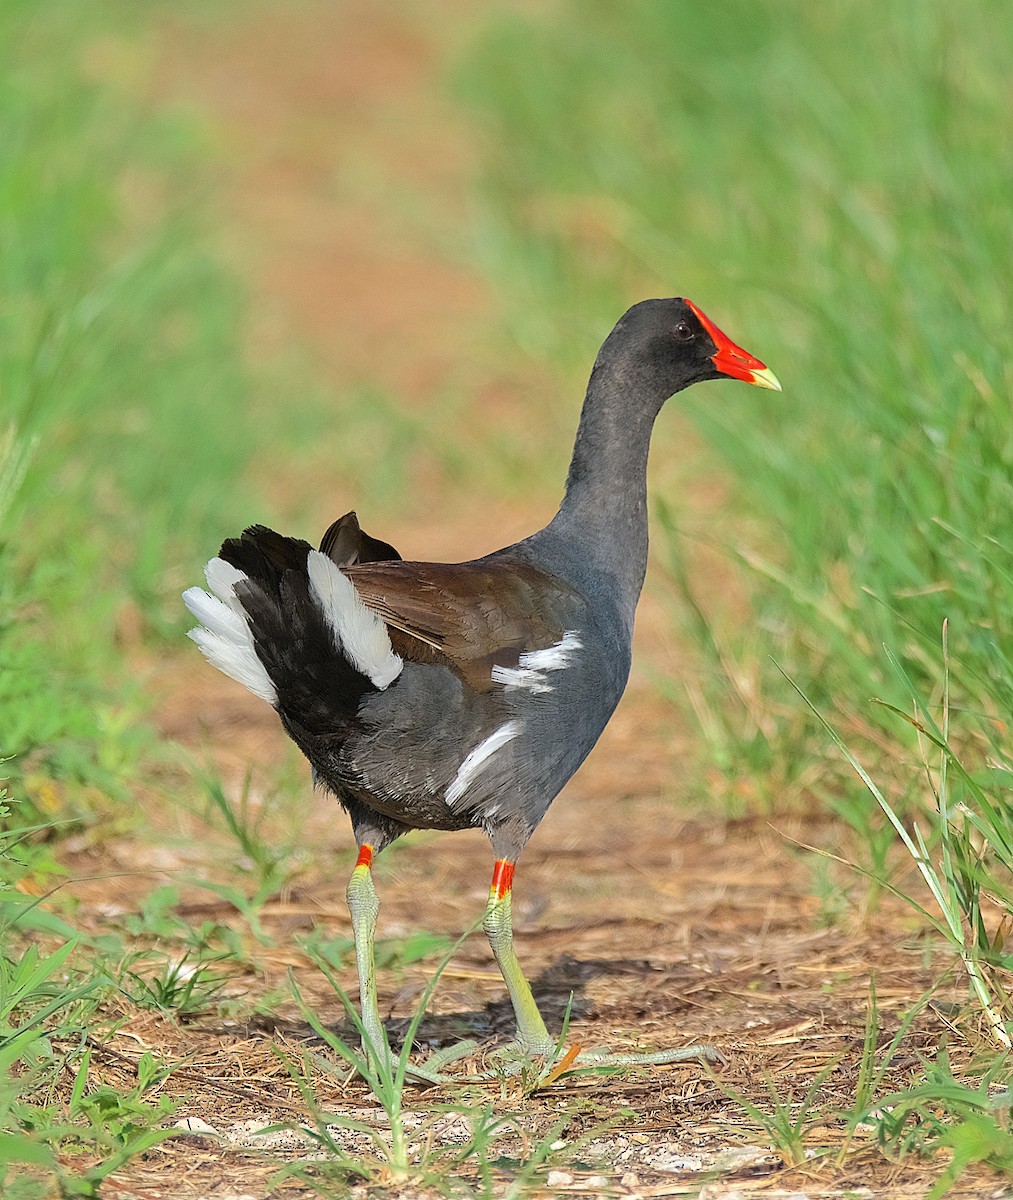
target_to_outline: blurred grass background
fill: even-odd
[[[241,418],[252,388],[239,347],[240,290],[215,262],[183,195],[171,192],[196,144],[184,127],[142,111],[132,90],[128,35],[142,18],[125,7],[41,6],[14,0],[0,14],[0,277],[0,518],[0,746],[17,795],[57,818],[104,794],[123,798],[146,736],[134,721],[142,700],[124,660],[141,640],[157,639],[180,623],[167,609],[166,582],[180,553],[217,540],[222,512],[239,518],[249,500],[239,481],[256,444],[256,430]]]
[[[1008,805],[1011,610],[1010,333],[1002,264],[1007,253],[1013,36],[986,0],[960,22],[944,3],[762,8],[724,0],[705,9],[637,0],[626,6],[563,3],[539,13],[494,8],[448,51],[448,90],[472,135],[467,225],[452,232],[412,200],[410,181],[380,180],[385,220],[414,222],[483,273],[497,302],[485,328],[490,362],[528,362],[573,402],[523,414],[508,406],[471,420],[460,390],[477,372],[465,360],[423,415],[357,377],[330,395],[300,364],[248,366],[242,289],[216,258],[190,165],[217,148],[146,100],[150,28],[142,14],[7,6],[3,15],[2,324],[0,739],[14,795],[56,818],[121,797],[153,741],[139,717],[147,700],[127,663],[146,647],[182,646],[177,591],[222,532],[255,516],[318,520],[320,502],[407,512],[398,484],[444,486],[450,506],[482,488],[492,501],[520,488],[556,497],[586,364],[619,311],[644,294],[687,293],[779,372],[783,394],[710,386],[678,398],[701,438],[665,413],[654,458],[656,591],[668,606],[680,655],[652,664],[658,688],[696,722],[695,791],[728,807],[774,809],[822,795],[881,861],[885,826],[787,679],[862,746],[902,792],[922,789],[922,750],[880,698],[909,710],[911,687],[937,713],[944,674],[940,631],[948,619],[953,736],[975,773]],[[736,566],[735,594],[701,568],[701,544]],[[324,502],[311,483],[333,476],[330,436],[338,428],[350,453]],[[719,474],[723,499],[700,507],[699,480]],[[306,488],[278,487],[310,464]],[[525,430],[532,445],[527,478],[522,465]]]

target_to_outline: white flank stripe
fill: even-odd
[[[394,653],[386,627],[381,618],[362,603],[352,583],[327,556],[312,549],[308,554],[307,569],[312,592],[331,628],[337,644],[358,671],[367,676],[378,689],[384,689],[401,673],[403,660]]]
[[[471,782],[484,767],[488,760],[496,751],[516,737],[521,731],[522,726],[519,721],[511,720],[499,727],[466,756],[445,793],[445,801],[448,806],[453,808]]]
[[[510,689],[522,688],[534,694],[549,692],[553,690],[548,678],[548,673],[566,668],[582,644],[576,632],[567,630],[560,642],[550,647],[521,654],[517,668],[494,666],[491,673],[492,679]]]
[[[220,559],[212,559],[206,571],[209,584],[218,594],[213,596],[198,587],[192,587],[183,592],[183,600],[188,609],[201,624],[187,634],[199,647],[209,662],[228,676],[247,687],[251,692],[274,706],[277,702],[276,691],[254,648],[253,638],[243,614],[241,606],[232,589],[236,581],[247,577]],[[234,574],[234,579],[213,565],[218,564]]]

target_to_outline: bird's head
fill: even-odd
[[[683,298],[647,300],[634,305],[621,319],[603,346],[596,367],[608,369],[624,381],[645,387],[659,405],[675,393],[695,383],[712,379],[731,378],[780,391],[778,379],[762,362],[741,348],[716,326],[693,302]]]

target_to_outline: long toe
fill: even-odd
[[[727,1059],[717,1048],[708,1044],[695,1044],[682,1048],[640,1053],[612,1053],[606,1048],[583,1050],[574,1045],[568,1049],[551,1042],[534,1047],[519,1040],[491,1052],[487,1057],[491,1069],[481,1073],[479,1078],[508,1077],[523,1074],[535,1075],[535,1088],[575,1072],[659,1066],[695,1060],[716,1065],[727,1065]]]
[[[611,1053],[607,1049],[582,1051],[577,1055],[569,1069],[576,1070],[600,1066],[623,1067],[662,1065],[694,1060],[727,1066],[727,1059],[716,1047],[705,1043],[700,1043],[681,1048],[640,1053]]]

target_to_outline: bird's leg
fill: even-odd
[[[373,847],[365,842],[360,848],[357,862],[346,887],[346,897],[352,923],[360,991],[360,1005],[363,1030],[363,1051],[377,1059],[383,1054],[386,1046],[385,1034],[378,1007],[375,971],[374,940],[379,903],[372,880]]]
[[[515,865],[513,861],[504,858],[496,860],[489,898],[483,921],[483,927],[507,987],[516,1017],[518,1044],[528,1054],[551,1056],[555,1051],[555,1043],[549,1034],[514,950],[511,907],[511,892]]]
[[[723,1056],[714,1048],[705,1044],[647,1053],[611,1053],[606,1050],[594,1050],[565,1054],[549,1033],[521,968],[513,947],[511,908],[511,894],[515,863],[508,859],[498,859],[495,864],[491,889],[483,926],[505,981],[516,1016],[517,1028],[516,1048],[528,1056],[543,1056],[550,1061],[543,1074],[551,1075],[558,1059],[567,1063],[566,1071],[600,1067],[648,1066],[675,1063],[691,1059],[724,1062]]]
[[[378,1005],[375,969],[374,941],[379,904],[372,879],[373,846],[364,842],[360,847],[358,859],[346,889],[346,898],[351,916],[359,981],[363,1052],[367,1059],[377,1066],[385,1059],[392,1073],[397,1069],[397,1058],[389,1048]],[[406,1076],[424,1084],[435,1084],[445,1080],[438,1070],[455,1058],[471,1052],[473,1045],[468,1043],[461,1047],[435,1056],[431,1065],[411,1066],[406,1069]]]

